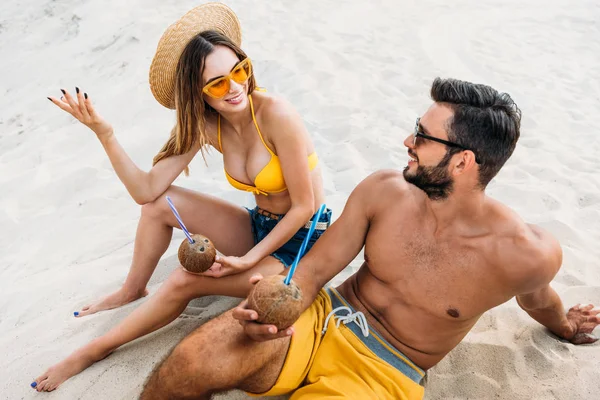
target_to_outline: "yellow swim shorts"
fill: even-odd
[[[252,396],[275,396],[295,391],[289,400],[326,399],[357,399],[361,400],[380,399],[408,400],[423,399],[424,387],[420,384],[426,373],[386,341],[375,331],[369,328],[362,313],[357,313],[335,289],[331,287],[321,291],[311,306],[305,311],[294,325],[295,330],[282,371],[275,384],[268,392],[261,394],[247,393]]]

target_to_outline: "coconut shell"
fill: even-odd
[[[300,289],[292,279],[289,285],[284,284],[285,277],[280,275],[273,275],[265,278],[259,281],[252,289],[248,297],[248,308],[254,310],[258,313],[258,317],[257,321],[264,324],[270,324],[274,325],[280,330],[290,327],[299,317],[302,311],[302,293]]]
[[[212,266],[216,257],[216,250],[213,244],[209,239],[202,235],[197,234],[193,234],[191,238],[195,241],[191,245],[186,238],[180,245],[178,252],[178,257],[183,268],[192,273],[199,273],[204,272]]]

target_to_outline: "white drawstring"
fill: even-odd
[[[327,331],[328,323],[330,318],[338,311],[347,311],[349,315],[341,316],[336,316],[338,317],[336,325],[339,328],[340,323],[344,323],[346,325],[354,321],[360,328],[364,336],[366,337],[369,335],[369,331],[368,324],[366,318],[363,313],[359,311],[352,313],[352,309],[346,306],[341,306],[332,310],[327,317],[322,332],[322,336]]]

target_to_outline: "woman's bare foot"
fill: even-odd
[[[106,297],[97,303],[96,303],[83,307],[81,311],[74,312],[74,317],[83,317],[100,311],[107,310],[119,307],[139,299],[148,295],[148,290],[146,289],[141,293],[132,293],[122,288]]]
[[[64,360],[54,365],[36,379],[30,386],[39,392],[46,391],[54,391],[58,386],[71,377],[79,373],[94,363],[108,356],[112,351],[99,352],[95,348],[94,340],[88,345],[74,353]]]

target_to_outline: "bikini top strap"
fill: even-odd
[[[221,138],[221,117],[219,113],[218,118],[218,140],[219,148],[222,154],[223,151],[222,149]]]
[[[272,156],[275,156],[274,152],[268,147],[264,139],[257,122],[256,119],[251,95],[248,96],[249,99],[253,121],[259,136],[263,144]]]

